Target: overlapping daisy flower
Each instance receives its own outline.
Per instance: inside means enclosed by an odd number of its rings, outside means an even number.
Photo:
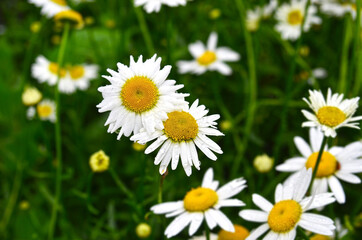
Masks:
[[[233,232],[229,232],[222,229],[220,230],[218,234],[216,234],[210,233],[210,240],[242,240],[246,239],[249,234],[250,234],[248,230],[244,227],[240,225],[236,224],[234,224],[235,231]],[[207,238],[204,234],[203,236],[196,236],[190,239],[191,240],[207,240]]]
[[[97,105],[99,112],[111,111],[105,125],[109,125],[108,132],[112,133],[119,130],[117,139],[120,139],[122,135],[129,136],[133,133],[136,134],[143,128],[149,133],[155,132],[156,128],[163,129],[163,122],[168,118],[167,114],[175,109],[182,108],[188,104],[183,98],[190,94],[177,93],[177,90],[181,89],[184,85],[175,85],[176,81],[167,79],[172,67],[168,65],[160,70],[161,58],[155,55],[144,62],[141,55],[136,63],[131,55],[130,60],[130,67],[126,66],[121,63],[117,64],[118,68],[117,72],[110,69],[107,70],[112,76],[103,76],[112,84],[98,88],[104,98],[102,102]]]
[[[335,0],[322,0],[324,1],[320,1],[321,7],[320,7],[322,12],[328,15],[332,16],[341,17],[346,15],[347,14],[351,14],[352,18],[355,19],[357,14],[357,9],[356,2],[352,0],[344,1],[343,2]]]
[[[327,205],[335,201],[332,193],[328,193],[316,194],[309,197],[304,197],[307,191],[311,181],[312,173],[311,169],[307,170],[305,168],[300,171],[295,179],[286,183],[277,185],[275,192],[275,203],[274,205],[260,195],[256,194],[252,194],[252,201],[263,211],[257,210],[242,210],[239,214],[244,220],[261,223],[263,224],[251,232],[247,239],[250,240],[258,239],[262,235],[268,231],[263,239],[284,240],[284,239],[291,240],[295,239],[296,233],[296,228],[299,226],[304,229],[312,232],[324,235],[331,236],[335,227],[332,219],[318,214],[311,213],[307,213],[307,211]]]
[[[334,231],[332,236],[327,236],[319,234],[315,234],[309,237],[310,240],[331,240],[344,239],[343,237],[348,234],[348,229],[342,226],[340,219],[336,218],[335,221],[335,227],[336,227],[335,231]]]
[[[134,3],[136,7],[141,6],[143,5],[145,10],[147,13],[158,12],[160,11],[162,5],[166,5],[172,7],[181,6],[179,5],[185,6],[187,2],[187,0],[135,0]]]
[[[313,24],[321,24],[322,21],[320,17],[316,16],[317,9],[314,5],[310,5],[306,14],[305,11],[305,6],[308,0],[291,0],[290,4],[285,3],[278,8],[276,12],[275,17],[278,22],[275,27],[276,30],[281,33],[281,37],[284,39],[295,40],[299,38],[301,34],[301,28],[304,18],[306,18],[303,30],[307,32]]]
[[[29,108],[27,113],[27,117],[30,119],[34,118],[36,113],[40,120],[46,121],[49,121],[53,123],[56,121],[56,105],[54,101],[47,99],[43,99],[42,101],[37,104],[36,108]]]
[[[315,113],[313,114],[305,110],[301,111],[308,120],[302,124],[302,127],[320,127],[324,133],[325,136],[334,138],[337,135],[336,130],[342,127],[348,127],[352,128],[359,129],[357,121],[362,120],[362,116],[354,117],[353,116],[357,109],[358,105],[359,97],[357,97],[350,99],[343,99],[344,95],[342,94],[332,94],[331,89],[328,89],[327,97],[326,101],[321,91],[314,90],[309,92],[309,102],[306,98],[302,98],[309,106],[313,111]]]
[[[248,30],[249,31],[256,31],[258,30],[260,21],[263,19],[270,17],[274,11],[277,7],[278,3],[276,0],[270,0],[270,1],[267,5],[260,7],[259,6],[252,10],[251,9],[247,10],[246,23],[246,27]]]
[[[60,69],[57,63],[50,61],[43,56],[38,56],[35,63],[32,66],[32,76],[37,79],[39,83],[48,83],[48,85],[52,86],[56,85],[57,79],[58,69],[60,77],[58,87],[60,92],[68,94],[74,93],[77,89],[83,91],[89,88],[90,81],[98,77],[98,66],[91,64],[68,65],[65,67]]]
[[[57,13],[71,9],[68,7],[66,0],[28,0],[29,2],[34,4],[38,7],[41,7],[41,13],[49,18],[50,18],[56,15]]]
[[[355,184],[361,183],[359,177],[353,174],[362,172],[362,141],[358,141],[347,145],[346,147],[333,147],[329,149],[328,146],[325,147],[321,159],[312,188],[312,192],[321,193],[326,193],[328,190],[328,185],[339,203],[345,203],[345,196],[343,188],[339,180],[340,180]],[[286,160],[286,162],[277,166],[276,169],[283,172],[295,172],[305,168],[314,168],[317,160],[318,155],[323,139],[323,133],[315,128],[311,128],[309,134],[310,142],[310,146],[300,137],[295,137],[294,140],[295,144],[302,156],[300,157],[295,157]],[[295,177],[294,173],[291,178]]]
[[[165,235],[169,238],[174,236],[181,232],[185,228],[190,225],[188,233],[191,237],[197,231],[205,219],[206,223],[211,230],[218,225],[223,229],[230,232],[234,232],[235,229],[232,223],[219,209],[222,207],[238,207],[246,205],[240,200],[231,198],[242,191],[246,186],[246,181],[242,178],[235,179],[218,189],[219,182],[214,180],[212,167],[205,172],[201,187],[193,189],[186,194],[183,200],[174,202],[167,202],[155,205],[150,209],[156,214],[166,214],[166,217],[173,217],[177,216],[168,226],[165,231]]]
[[[236,52],[227,47],[217,47],[217,43],[218,37],[217,33],[213,32],[209,36],[206,47],[201,41],[198,41],[189,45],[189,50],[191,54],[195,59],[190,61],[177,61],[178,70],[181,74],[190,73],[199,75],[204,73],[209,70],[210,71],[217,71],[224,75],[229,75],[232,73],[232,69],[224,62],[232,62],[240,60],[240,55]]]
[[[190,107],[186,106],[179,110],[177,109],[167,113],[168,118],[164,120],[161,127],[156,128],[154,132],[148,132],[142,129],[140,133],[131,137],[131,141],[136,141],[141,144],[144,144],[155,139],[157,139],[145,149],[145,153],[148,154],[154,151],[161,146],[161,147],[155,158],[154,164],[156,165],[160,164],[159,172],[164,175],[170,162],[172,170],[176,169],[180,158],[187,176],[191,176],[193,166],[200,171],[200,163],[196,147],[200,149],[206,156],[212,160],[217,160],[217,156],[213,152],[221,154],[223,153],[220,147],[212,140],[207,136],[223,136],[223,133],[216,129],[216,121],[221,116],[217,114],[206,116],[208,111],[204,105],[198,105],[198,99]]]

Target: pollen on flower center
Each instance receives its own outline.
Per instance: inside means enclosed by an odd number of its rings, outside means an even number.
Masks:
[[[194,117],[190,114],[186,112],[182,111],[183,112],[175,111],[174,112],[168,113],[168,119],[163,123],[164,127],[164,131],[167,136],[172,140],[176,142],[189,141],[195,139],[197,135],[198,131],[198,125]]]
[[[73,66],[69,68],[69,72],[71,76],[72,80],[77,80],[82,77],[84,76],[85,71],[83,66]]]
[[[38,105],[37,108],[37,110],[39,117],[44,118],[49,116],[49,114],[50,116],[52,112],[52,108],[48,105]]]
[[[323,152],[321,158],[316,175],[317,178],[327,177],[335,173],[339,166],[338,162],[334,156],[331,153],[327,152]],[[309,156],[305,165],[308,170],[308,168],[312,168],[314,169],[317,159],[318,156],[318,152],[314,152]]]
[[[67,4],[65,0],[50,0],[53,2],[57,4],[62,6],[66,6]]]
[[[283,233],[288,232],[293,229],[296,225],[300,218],[302,213],[302,209],[299,203],[293,200],[284,200],[275,204],[271,211],[270,212],[268,218],[268,224],[271,230],[278,233]]]
[[[58,74],[58,68],[59,68],[57,63],[55,63],[51,62],[51,64],[50,62],[48,68],[50,72],[56,75]],[[64,77],[66,74],[66,70],[62,68],[61,70],[60,68],[60,77]]]
[[[345,121],[346,117],[345,113],[343,111],[336,107],[330,106],[327,106],[320,108],[317,113],[317,117],[320,123],[327,126],[331,127],[335,127]]]
[[[200,65],[204,65],[205,66],[209,65],[215,61],[216,59],[216,54],[214,52],[210,51],[205,51],[197,60]]]
[[[187,211],[192,212],[200,211],[204,211],[208,209],[216,204],[218,200],[218,196],[216,192],[214,190],[207,188],[199,187],[197,188],[192,190],[188,192],[184,198],[184,207]]]
[[[229,232],[225,230],[221,229],[219,233],[218,232],[218,236],[217,240],[242,240],[246,239],[249,234],[250,234],[248,230],[242,226],[238,225],[234,225],[235,231],[236,232]]]
[[[120,95],[123,105],[129,110],[136,113],[142,113],[154,108],[159,98],[159,94],[157,86],[148,78],[143,76],[135,76],[135,77],[128,79],[122,88]]]
[[[300,10],[292,10],[294,11],[290,11],[288,15],[288,23],[292,25],[301,25],[303,20],[303,16]]]

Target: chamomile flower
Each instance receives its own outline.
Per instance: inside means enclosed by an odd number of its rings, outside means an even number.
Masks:
[[[304,197],[307,191],[311,180],[312,173],[311,169],[307,170],[304,167],[298,174],[294,181],[290,181],[289,184],[278,184],[278,185],[275,191],[275,203],[274,205],[258,194],[253,194],[252,197],[254,204],[258,206],[262,211],[258,210],[242,210],[239,214],[242,218],[248,221],[263,223],[263,224],[251,232],[247,239],[252,240],[257,239],[266,232],[270,230],[263,239],[273,239],[277,240],[286,239],[291,240],[295,239],[297,225],[309,231],[320,234],[328,235],[332,235],[335,228],[333,224],[333,220],[324,216],[312,213],[307,213],[307,211],[313,209],[327,205],[335,201],[333,194],[329,193],[317,194],[310,197]]]
[[[98,67],[97,65],[88,64],[84,64],[80,65],[66,66],[66,75],[59,83],[59,91],[66,94],[70,94],[75,92],[78,89],[83,91],[89,88],[90,82],[93,79],[97,78],[98,74]]]
[[[352,18],[355,19],[357,10],[356,2],[352,0],[340,2],[341,1],[331,0],[323,0],[325,1],[321,1],[321,11],[326,14],[332,16],[341,17],[347,14],[351,14]]]
[[[70,9],[67,4],[66,0],[28,0],[29,2],[34,4],[38,7],[41,7],[41,13],[49,18],[53,17],[54,16],[58,13],[62,11],[68,10]]]
[[[128,67],[120,63],[117,64],[118,68],[118,72],[108,69],[111,76],[103,76],[112,84],[98,88],[104,98],[102,102],[97,105],[99,112],[111,111],[105,125],[109,125],[108,132],[112,133],[119,129],[119,133],[117,139],[120,139],[122,135],[130,136],[132,132],[136,135],[142,127],[148,132],[151,133],[155,131],[155,127],[163,128],[163,121],[167,119],[167,113],[178,107],[187,105],[183,98],[189,95],[175,92],[183,87],[183,85],[175,85],[175,80],[166,80],[171,68],[169,65],[160,70],[161,58],[154,55],[151,59],[147,59],[144,63],[141,55],[136,63],[131,55],[130,60],[130,66]]]
[[[238,207],[246,205],[243,202],[237,199],[229,199],[232,197],[241,192],[246,186],[246,181],[242,178],[235,179],[218,189],[219,182],[213,180],[213,172],[212,168],[209,168],[204,175],[201,187],[196,188],[191,190],[187,193],[182,201],[171,202],[167,202],[155,205],[150,209],[156,214],[166,214],[166,217],[172,217],[177,216],[168,226],[165,231],[165,235],[169,238],[174,236],[181,232],[186,227],[190,224],[189,231],[189,235],[192,236],[198,229],[205,219],[207,224],[210,229],[214,228],[218,225],[223,229],[230,232],[234,232],[235,228],[231,222],[219,209],[222,207]]]
[[[308,0],[291,0],[290,4],[285,3],[277,9],[275,16],[278,22],[275,27],[277,31],[281,33],[282,38],[285,39],[295,40],[299,38],[301,34],[301,27],[304,17],[306,17],[303,31],[309,31],[312,24],[320,24],[322,19],[314,15],[317,13],[317,9],[314,5],[310,5],[308,9],[308,14],[305,13],[305,6]]]
[[[156,165],[160,164],[159,172],[163,175],[166,171],[168,166],[172,160],[171,166],[172,170],[176,169],[180,158],[187,176],[191,176],[193,164],[200,171],[200,163],[196,147],[198,147],[206,156],[212,160],[217,160],[216,156],[212,151],[221,154],[223,153],[220,147],[206,135],[217,136],[224,136],[221,132],[216,129],[216,121],[221,116],[217,114],[206,116],[208,112],[203,105],[198,106],[198,99],[190,107],[186,106],[182,109],[169,112],[167,120],[164,120],[162,128],[158,128],[153,132],[151,133],[143,131],[131,137],[131,140],[144,144],[155,139],[157,139],[145,149],[145,153],[148,154],[154,151],[162,145],[154,160],[154,164]]]
[[[210,240],[242,240],[246,239],[249,234],[250,234],[248,230],[244,227],[240,225],[234,224],[235,231],[233,232],[231,232],[221,229],[218,234],[216,234],[210,233]],[[204,235],[202,236],[196,236],[189,240],[207,240],[206,236]]]
[[[172,7],[181,6],[179,5],[185,6],[187,2],[187,0],[135,0],[134,3],[136,7],[141,6],[143,5],[145,10],[147,13],[158,12],[160,11],[162,5],[166,5]]]
[[[38,103],[42,98],[42,94],[37,88],[30,86],[29,86],[25,88],[22,94],[22,101],[24,105],[28,106],[32,106]]]
[[[37,104],[36,109],[37,114],[40,119],[44,121],[47,120],[54,123],[56,120],[56,105],[54,101],[48,99],[44,99],[39,103]]]
[[[361,180],[353,174],[362,172],[362,142],[358,141],[350,144],[343,148],[341,147],[333,147],[329,149],[327,145],[323,152],[319,166],[316,174],[316,178],[313,184],[312,189],[318,193],[325,193],[328,189],[328,185],[339,203],[345,203],[345,195],[339,179],[347,182],[356,184],[361,183]],[[300,137],[295,137],[294,140],[296,146],[302,155],[302,157],[296,157],[286,160],[286,162],[276,167],[277,171],[288,172],[296,172],[305,167],[308,168],[314,168],[316,163],[323,137],[323,133],[315,128],[311,128],[309,133],[310,141],[310,146]],[[290,178],[294,178],[293,174]]]
[[[41,55],[36,58],[36,62],[33,64],[31,69],[33,78],[37,79],[39,83],[43,83],[46,82],[51,86],[55,85],[57,81],[58,65],[57,63],[49,61],[49,60],[44,57],[44,56]],[[61,68],[63,69],[60,69],[60,79],[61,81],[65,77],[67,73],[65,68]]]
[[[263,19],[265,19],[271,16],[273,12],[277,7],[278,4],[276,0],[271,0],[268,4],[262,7],[257,7],[253,10],[249,10],[247,11],[246,22],[246,27],[249,31],[253,32],[258,30],[260,21]]]
[[[343,99],[344,94],[338,94],[336,93],[332,95],[331,89],[328,89],[327,97],[326,101],[325,99],[320,91],[315,90],[313,91],[309,90],[309,101],[303,97],[303,99],[309,106],[313,110],[314,114],[311,113],[305,110],[301,111],[308,120],[302,124],[302,127],[320,127],[326,136],[329,137],[330,136],[334,138],[337,135],[336,130],[342,127],[348,127],[352,128],[359,129],[357,121],[361,120],[362,116],[354,117],[353,116],[357,109],[358,105],[359,97],[357,97],[350,99]]]
[[[218,37],[217,33],[213,32],[209,36],[206,47],[201,41],[198,41],[189,45],[189,50],[191,54],[195,59],[190,61],[178,61],[177,65],[181,74],[187,73],[191,73],[199,75],[204,73],[208,70],[213,71],[217,71],[224,75],[229,75],[232,73],[232,69],[226,64],[223,62],[232,62],[240,60],[240,55],[236,52],[227,47],[217,47],[217,43]]]

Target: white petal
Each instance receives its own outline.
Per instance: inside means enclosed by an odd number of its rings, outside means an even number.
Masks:
[[[172,212],[179,209],[183,209],[183,201],[179,201],[175,202],[171,202],[161,203],[156,205],[151,208],[151,212],[152,211],[156,214],[163,214],[165,213]]]
[[[257,194],[253,194],[252,197],[252,199],[255,205],[256,205],[261,209],[266,212],[272,211],[270,210],[273,208],[273,204],[272,204],[267,200],[263,197]]]
[[[246,182],[247,181],[242,178],[238,178],[226,184],[217,190],[217,192],[219,199],[226,199],[235,195],[242,191],[246,186],[245,184]]]
[[[248,240],[255,240],[257,239],[269,229],[269,227],[268,223],[266,223],[262,225],[257,228],[250,233],[250,235],[245,239]]]
[[[169,238],[170,238],[176,235],[184,229],[192,220],[192,214],[190,214],[187,212],[184,213],[173,220],[168,226],[165,231],[165,235]]]
[[[337,200],[337,202],[342,203],[346,202],[345,201],[345,196],[343,188],[341,184],[337,178],[333,176],[330,176],[328,180],[328,184],[335,196]]]
[[[249,221],[256,222],[267,222],[268,218],[268,213],[262,211],[256,210],[243,210],[239,212],[239,216],[244,219]]]
[[[209,211],[213,218],[220,227],[226,231],[233,232],[235,231],[234,227],[232,223],[221,211],[212,209],[207,210]]]
[[[197,212],[192,214],[192,219],[189,229],[189,235],[192,236],[199,228],[202,223],[204,218],[203,213],[199,212]]]
[[[306,158],[308,158],[312,153],[312,152],[309,146],[305,141],[305,140],[300,137],[295,137],[294,140],[296,146],[301,154]]]

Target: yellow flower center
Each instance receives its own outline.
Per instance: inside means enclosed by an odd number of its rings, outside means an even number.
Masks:
[[[57,75],[58,73],[58,64],[56,63],[51,62],[48,67],[49,71],[54,74]],[[60,77],[64,77],[66,75],[66,71],[63,67],[60,71]]]
[[[216,54],[214,52],[210,51],[205,51],[197,60],[200,65],[204,65],[205,66],[209,65],[215,61],[216,59]]]
[[[327,177],[335,173],[340,167],[339,163],[336,159],[331,153],[327,152],[323,152],[318,168],[316,175],[317,178]],[[305,165],[308,170],[308,168],[312,168],[314,169],[317,159],[318,155],[318,152],[314,152],[316,153],[313,153],[309,156]]]
[[[316,235],[315,235],[309,238],[311,240],[331,240],[331,238],[327,236],[318,234]]]
[[[301,25],[303,20],[303,16],[300,10],[292,10],[294,11],[290,11],[288,15],[288,23],[291,25]]]
[[[101,172],[107,170],[109,166],[109,158],[102,149],[99,151],[91,155],[90,159],[90,163],[91,169],[95,172]]]
[[[195,139],[198,133],[198,125],[194,117],[190,114],[186,112],[182,111],[183,112],[175,111],[174,112],[168,113],[168,119],[163,123],[164,127],[164,131],[167,136],[172,140],[176,142],[189,141]]]
[[[65,10],[58,13],[54,16],[55,21],[61,21],[59,22],[69,21],[72,23],[75,28],[80,29],[84,26],[84,23],[83,18],[81,14],[73,10]]]
[[[128,79],[122,88],[120,95],[123,105],[129,110],[136,113],[142,113],[154,108],[159,98],[159,94],[157,86],[152,82],[149,78],[141,76],[135,76],[134,78]]]
[[[192,190],[188,192],[184,198],[184,207],[187,211],[191,212],[195,212],[204,211],[208,209],[216,204],[218,200],[218,196],[216,192],[214,190],[207,188],[199,187],[197,188]]]
[[[235,231],[234,233],[226,231],[222,229],[218,234],[218,240],[242,240],[246,239],[246,237],[250,234],[248,230],[242,226],[238,225],[234,225]]]
[[[320,108],[317,113],[317,117],[320,123],[327,126],[331,127],[335,127],[345,121],[346,117],[345,113],[343,111],[336,107],[330,106],[327,106]]]
[[[302,213],[302,209],[299,203],[293,200],[284,200],[275,204],[271,211],[270,212],[268,218],[268,223],[271,230],[278,233],[283,233],[288,232],[293,229],[296,225],[300,218]]]
[[[78,79],[83,77],[85,72],[85,70],[83,66],[73,66],[69,68],[69,72],[71,76],[72,80],[78,80]]]
[[[57,4],[62,6],[66,6],[67,4],[65,0],[50,0],[53,2]]]
[[[51,115],[52,111],[52,107],[48,105],[38,105],[37,107],[37,111],[40,118],[45,118]]]

